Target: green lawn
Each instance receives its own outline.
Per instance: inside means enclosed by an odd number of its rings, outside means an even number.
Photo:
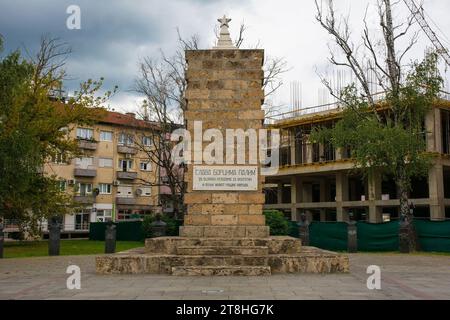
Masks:
[[[4,245],[4,258],[36,257],[41,256],[48,256],[48,241],[18,241],[16,242],[6,242]],[[100,254],[104,253],[104,241],[76,240],[61,240],[60,255],[79,255]],[[139,242],[117,241],[116,246],[116,252],[122,251],[139,247],[144,247],[144,242]]]

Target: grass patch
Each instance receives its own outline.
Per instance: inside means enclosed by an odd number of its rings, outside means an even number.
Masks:
[[[31,257],[48,256],[48,241],[19,241],[15,242],[4,242],[4,258],[14,258]],[[81,255],[100,254],[104,253],[104,248],[105,246],[104,241],[78,240],[61,240],[60,249],[60,255]],[[116,250],[117,252],[145,246],[143,242],[122,241],[117,241],[116,246]]]

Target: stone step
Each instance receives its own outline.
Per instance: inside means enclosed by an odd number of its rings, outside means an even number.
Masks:
[[[268,246],[182,246],[177,248],[177,254],[182,255],[244,255],[249,256],[256,255],[268,255]]]
[[[178,254],[177,248],[182,247],[191,247],[195,246],[208,247],[237,247],[241,246],[245,247],[252,246],[261,246],[268,247],[269,254],[294,254],[300,252],[301,248],[301,242],[298,238],[286,237],[252,238],[203,238],[169,237],[161,237],[155,238],[146,239],[146,251],[150,254]]]
[[[172,267],[172,275],[177,276],[271,276],[271,270],[269,266],[181,266],[179,267]]]

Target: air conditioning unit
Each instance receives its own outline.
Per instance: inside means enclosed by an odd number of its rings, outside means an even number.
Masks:
[[[168,183],[169,182],[169,178],[167,176],[163,176],[162,178],[161,176],[161,182],[164,183]]]
[[[119,186],[120,185],[120,181],[116,180],[114,181],[113,182],[114,187],[115,186]]]
[[[135,192],[136,196],[141,196],[143,194],[143,190],[141,189],[136,189]]]
[[[125,157],[127,159],[131,159],[132,158],[132,154],[126,154]]]
[[[75,180],[73,179],[69,179],[71,180],[67,180],[68,185],[73,186],[75,184]]]

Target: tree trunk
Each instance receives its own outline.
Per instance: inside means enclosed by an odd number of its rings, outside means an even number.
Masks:
[[[400,215],[399,236],[399,240],[400,252],[405,253],[409,253],[417,250],[417,240],[416,233],[413,222],[413,214],[410,209],[409,197],[408,193],[407,182],[405,179],[401,179],[399,184],[400,198]]]

